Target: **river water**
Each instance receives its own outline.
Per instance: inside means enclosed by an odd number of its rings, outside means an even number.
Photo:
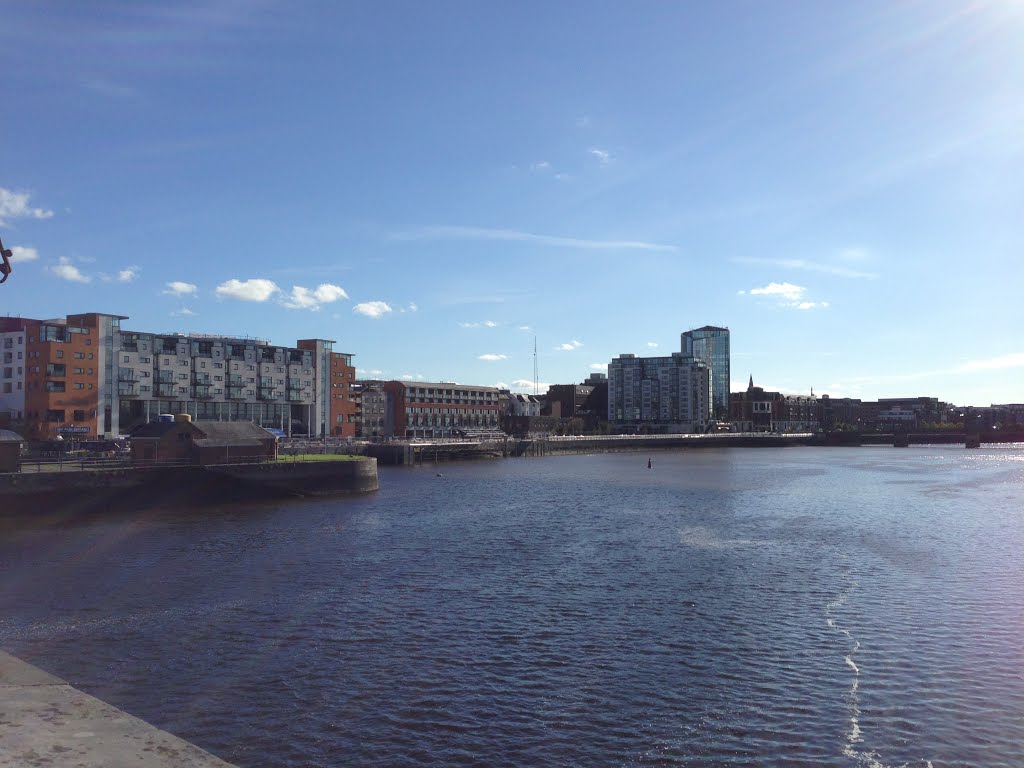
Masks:
[[[1024,444],[969,451],[959,447],[699,450],[650,454],[628,453],[509,460],[381,471],[381,491],[363,498],[275,503],[67,521],[45,512],[34,522],[0,520],[0,647],[70,681],[74,685],[241,766],[1014,766],[1024,766]]]

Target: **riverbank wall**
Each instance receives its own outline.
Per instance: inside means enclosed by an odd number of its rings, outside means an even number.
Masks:
[[[0,474],[0,514],[43,514],[59,512],[62,516],[104,511],[156,509],[162,507],[203,506],[264,499],[368,493],[379,489],[376,458],[361,458],[347,461],[279,462],[166,467],[86,469],[60,472],[33,472]]]

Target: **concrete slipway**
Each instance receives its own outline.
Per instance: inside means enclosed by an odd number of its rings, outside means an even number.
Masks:
[[[225,768],[232,768],[229,764],[191,744],[76,689],[63,681],[0,650],[0,768]]]

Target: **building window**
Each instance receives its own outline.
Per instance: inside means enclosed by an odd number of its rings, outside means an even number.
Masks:
[[[57,350],[56,355],[57,359],[62,359],[64,356],[63,350]]]
[[[52,423],[63,423],[65,420],[65,410],[59,410],[51,409],[46,411],[46,421]]]
[[[85,410],[73,410],[73,421],[78,422],[84,421],[86,419]]]
[[[126,363],[130,363],[130,356],[128,355],[124,355],[123,358],[123,362]]]

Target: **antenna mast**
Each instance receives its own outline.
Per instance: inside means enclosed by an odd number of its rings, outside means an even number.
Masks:
[[[539,394],[538,361],[537,360],[537,346],[536,335],[534,338],[534,368],[533,373],[534,395],[538,396]]]

